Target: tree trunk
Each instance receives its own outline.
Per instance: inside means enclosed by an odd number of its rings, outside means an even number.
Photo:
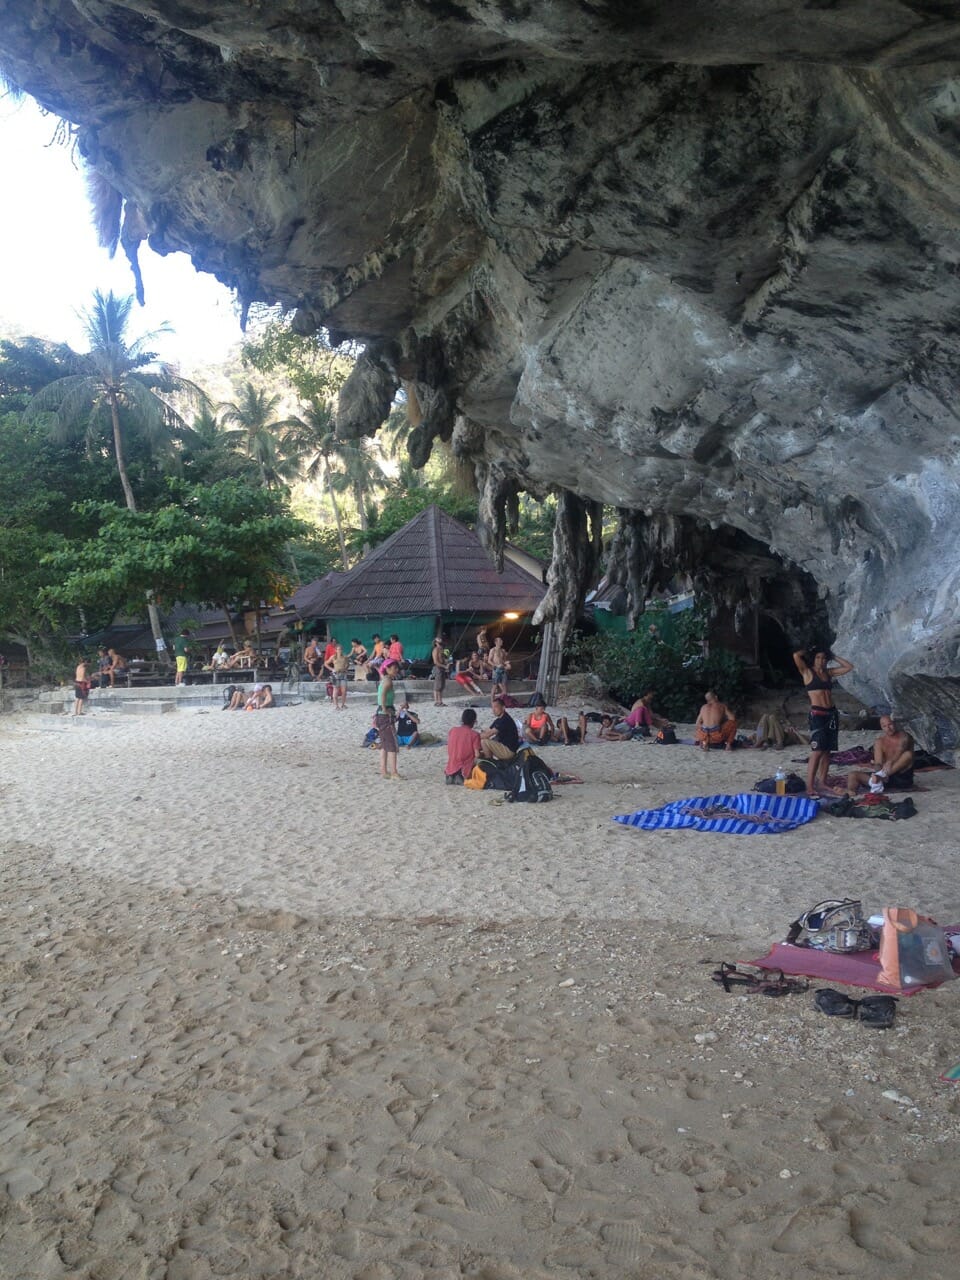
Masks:
[[[138,509],[133,491],[126,470],[116,395],[110,395],[110,404],[116,463],[120,480],[128,510],[135,513]],[[171,660],[165,644],[158,609],[154,601],[154,594],[151,589],[146,596],[148,617],[155,643],[156,652],[159,660],[169,667]]]
[[[235,632],[232,617],[230,612],[225,604],[220,604],[227,622],[232,642],[235,650],[241,647]]]
[[[358,515],[361,532],[365,534],[368,532],[369,526],[365,505],[365,492],[361,483],[357,482],[355,485],[355,499],[358,510]],[[365,557],[370,552],[370,545],[368,540],[364,537],[363,548],[363,556]]]
[[[342,519],[332,483],[332,477],[329,465],[325,463],[325,483],[329,499],[331,503],[337,530],[338,540],[344,572],[349,569],[349,565]]]

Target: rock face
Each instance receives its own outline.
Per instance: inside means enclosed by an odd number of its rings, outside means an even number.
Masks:
[[[955,390],[960,297],[960,24],[949,0],[818,0],[774,7],[749,0],[288,0],[0,1],[0,62],[8,78],[78,125],[84,157],[123,199],[124,246],[186,251],[241,295],[297,308],[297,326],[365,340],[368,350],[341,402],[340,431],[371,432],[398,385],[406,385],[422,416],[411,447],[419,459],[441,438],[476,464],[486,534],[496,547],[520,490],[564,493],[548,607],[563,618],[595,561],[597,503],[623,511],[614,565],[635,596],[678,564],[693,568],[731,599],[742,592],[779,615],[799,644],[826,610],[838,650],[857,665],[854,692],[901,706],[928,746],[951,748],[960,723],[958,420]]]

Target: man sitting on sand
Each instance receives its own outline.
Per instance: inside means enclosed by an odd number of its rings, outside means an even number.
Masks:
[[[875,741],[873,751],[874,768],[872,772],[862,771],[851,771],[847,777],[847,794],[854,797],[861,786],[870,787],[871,778],[876,778],[883,790],[909,790],[913,788],[914,741],[911,735],[900,729],[892,716],[882,716],[880,720],[881,734]]]
[[[481,748],[481,738],[475,727],[477,717],[474,708],[465,708],[461,716],[461,724],[450,730],[447,741],[447,760],[445,768],[445,782],[450,785],[461,785],[472,772]]]
[[[708,750],[712,747],[722,747],[728,751],[732,750],[737,728],[737,722],[734,714],[728,706],[720,701],[714,691],[708,690],[705,694],[705,701],[698,714],[695,727],[695,743],[704,750]]]
[[[481,740],[480,755],[489,758],[505,761],[512,761],[520,744],[520,737],[516,722],[506,711],[502,698],[494,698],[491,705],[494,717],[489,728],[480,733]]]

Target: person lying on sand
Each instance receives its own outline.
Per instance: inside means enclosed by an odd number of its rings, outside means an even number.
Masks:
[[[620,725],[615,725],[612,716],[605,713],[601,718],[600,727],[597,734],[599,740],[621,742],[632,740],[633,732],[628,729],[624,730]]]
[[[760,717],[752,746],[762,750],[770,746],[780,751],[786,745],[795,744],[808,745],[807,740],[782,714],[766,713]]]
[[[562,716],[558,717],[555,736],[558,741],[562,740],[565,745],[581,744],[587,741],[587,721],[585,713],[581,711],[578,716],[576,727],[570,725],[568,717]]]

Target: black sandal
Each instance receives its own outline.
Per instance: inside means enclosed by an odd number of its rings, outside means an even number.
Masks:
[[[882,995],[864,997],[859,1003],[858,1015],[861,1022],[879,1029],[886,1029],[893,1025],[897,1011],[897,1001],[894,997]]]
[[[828,1016],[856,1019],[859,1002],[841,992],[831,988],[824,988],[816,990],[814,998],[814,1007]]]
[[[756,990],[760,981],[758,975],[747,973],[737,968],[736,964],[721,962],[720,967],[712,972],[711,979],[722,986],[725,992],[730,993],[735,986],[741,986]]]
[[[805,993],[809,988],[809,981],[803,979],[787,978],[781,970],[770,970],[771,977],[760,980],[759,991],[762,995],[775,998],[791,994],[798,994]]]

